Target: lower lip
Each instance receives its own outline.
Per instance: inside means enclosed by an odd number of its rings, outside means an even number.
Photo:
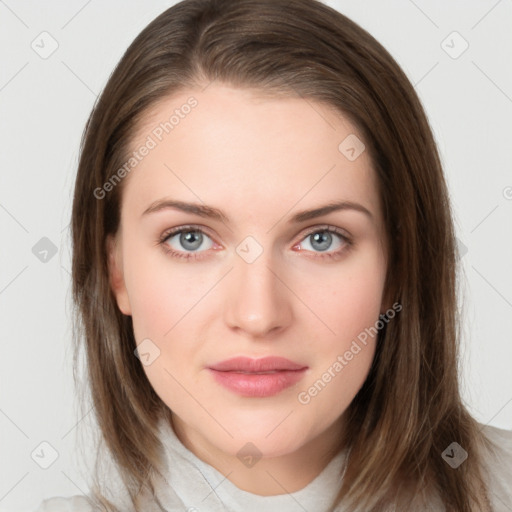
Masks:
[[[264,374],[247,374],[232,372],[226,372],[209,369],[216,381],[228,389],[242,396],[251,397],[269,397],[277,394],[300,381],[305,374],[306,368],[300,370],[278,371],[274,373]]]

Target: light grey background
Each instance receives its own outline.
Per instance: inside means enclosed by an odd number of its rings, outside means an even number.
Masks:
[[[0,139],[3,147],[0,153],[0,217],[2,241],[0,256],[0,302],[2,318],[2,356],[0,360],[0,511],[33,510],[44,497],[74,495],[88,490],[77,468],[81,457],[74,451],[78,425],[85,425],[75,401],[71,368],[69,219],[80,137],[93,102],[131,41],[151,20],[175,2],[154,0],[143,2],[112,1],[0,1]],[[450,188],[460,241],[467,250],[461,261],[465,277],[462,391],[469,408],[480,422],[512,430],[512,270],[512,174],[511,170],[512,100],[512,5],[510,0],[460,1],[393,0],[386,1],[326,1],[364,27],[390,51],[415,85],[434,129]],[[40,240],[46,236],[55,247],[56,254],[41,262]],[[58,453],[58,459],[46,470],[38,465],[51,455],[51,450],[39,444],[46,440]],[[40,51],[49,50],[52,38],[59,44],[55,52],[44,60],[31,46],[34,40]],[[30,457],[34,450],[41,456]]]

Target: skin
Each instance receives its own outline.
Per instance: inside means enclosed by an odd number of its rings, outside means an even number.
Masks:
[[[136,343],[148,338],[160,349],[160,356],[144,369],[153,389],[173,412],[173,427],[180,441],[199,458],[216,468],[240,489],[260,495],[275,495],[300,490],[317,477],[328,463],[327,452],[343,434],[344,412],[364,383],[374,356],[376,338],[369,338],[367,345],[306,405],[298,402],[298,395],[316,382],[364,329],[373,326],[387,306],[382,303],[387,265],[382,214],[375,173],[367,151],[351,162],[338,149],[339,143],[357,130],[343,116],[321,103],[292,97],[266,98],[256,91],[212,84],[205,89],[186,90],[164,100],[147,113],[132,147],[137,149],[155,126],[193,95],[199,103],[124,179],[120,231],[108,243],[111,283],[121,312],[132,316]],[[238,396],[215,382],[206,366],[240,355],[257,358],[270,355],[282,356],[309,367],[301,382],[273,397],[259,398]],[[209,205],[223,210],[230,223],[169,209],[143,216],[146,207],[163,197]],[[359,203],[371,212],[372,218],[354,210],[341,210],[297,224],[287,224],[293,214],[343,199]],[[203,242],[198,251],[180,243],[179,233],[159,246],[158,239],[170,229],[190,224],[204,229]],[[323,253],[310,235],[326,228],[324,224],[341,229],[352,238],[352,247],[334,233],[329,247]],[[250,264],[236,253],[236,248],[249,234],[259,243],[264,252]],[[253,467],[246,467],[236,454],[250,440],[263,455]],[[165,254],[164,245],[186,255],[198,254],[201,258],[188,260]],[[324,256],[345,248],[339,259]]]

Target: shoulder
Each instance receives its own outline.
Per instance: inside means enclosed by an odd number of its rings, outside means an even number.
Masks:
[[[484,462],[488,476],[488,483],[491,496],[491,501],[496,504],[496,510],[501,510],[505,504],[512,511],[512,430],[503,429],[487,425],[483,425],[481,429],[482,432],[490,443],[488,447],[487,456]]]
[[[53,497],[44,500],[34,512],[95,512],[95,509],[92,504],[91,500],[84,496],[73,496],[71,497]]]

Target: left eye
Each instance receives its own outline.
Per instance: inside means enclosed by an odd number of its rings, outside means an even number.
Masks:
[[[306,245],[306,250],[311,250],[314,252],[318,251],[321,252],[325,252],[330,249],[333,243],[333,235],[339,239],[340,239],[345,243],[338,242],[338,246],[333,249],[337,253],[337,249],[341,249],[347,242],[347,238],[343,235],[333,230],[329,229],[323,229],[321,230],[317,230],[307,235],[303,240],[309,244],[309,249]]]

